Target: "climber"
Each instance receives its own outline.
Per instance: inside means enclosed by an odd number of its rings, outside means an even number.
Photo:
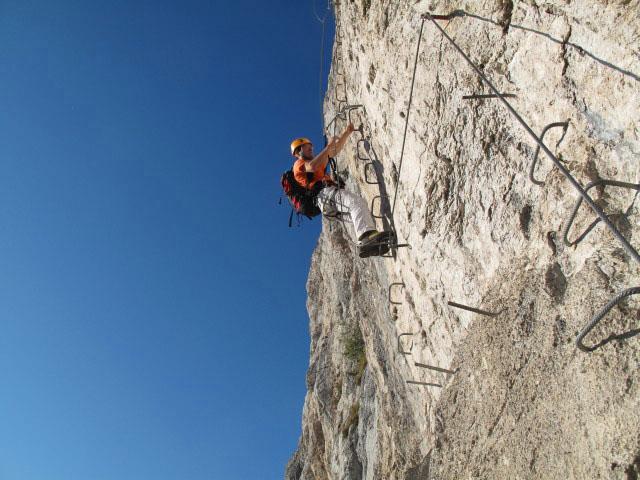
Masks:
[[[389,245],[392,232],[388,231],[377,231],[374,220],[365,201],[361,198],[339,187],[325,171],[330,158],[341,152],[348,138],[355,129],[353,124],[349,124],[341,136],[330,138],[326,147],[321,153],[314,157],[313,146],[307,138],[297,138],[291,144],[292,155],[297,158],[293,166],[293,170],[296,181],[306,189],[316,191],[315,202],[323,215],[334,215],[338,213],[348,213],[352,220],[358,241],[358,253],[361,258],[378,255],[383,255],[389,251]]]

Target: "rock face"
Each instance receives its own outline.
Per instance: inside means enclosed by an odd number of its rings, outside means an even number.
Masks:
[[[425,10],[443,15],[460,10],[450,21],[437,21],[501,92],[517,95],[508,99],[536,134],[555,121],[569,124],[548,129],[543,141],[581,185],[603,178],[638,184],[640,175],[640,8],[638,0],[555,1],[375,2],[368,0],[342,0],[335,8],[338,35],[324,112],[329,134],[341,133],[347,123],[346,115],[328,124],[346,104],[364,105],[350,112],[357,129],[337,161],[348,188],[372,202],[380,228],[393,226],[403,244],[391,258],[357,258],[351,225],[325,218],[307,283],[311,344],[301,440],[286,469],[286,479],[395,479],[638,478],[640,467],[640,325],[638,296],[621,301],[584,340],[599,347],[589,354],[576,349],[573,338],[618,291],[639,285],[640,267],[601,222],[588,231],[596,216],[583,202],[568,236],[576,245],[566,246],[562,232],[579,194],[541,151],[534,175],[540,186],[528,179],[536,144],[498,99],[466,100],[465,95],[491,93],[434,24],[419,17]],[[600,185],[588,191],[632,245],[640,245],[637,190]],[[424,26],[410,111],[408,104],[420,27]],[[491,317],[451,307],[448,300],[498,314]],[[453,370],[455,374],[425,369],[417,363]],[[442,388],[406,382],[438,383]]]

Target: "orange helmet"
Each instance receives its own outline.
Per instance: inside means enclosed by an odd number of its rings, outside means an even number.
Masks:
[[[297,148],[303,145],[312,143],[311,141],[305,138],[296,138],[291,144],[291,152],[293,156],[296,156],[295,152]]]

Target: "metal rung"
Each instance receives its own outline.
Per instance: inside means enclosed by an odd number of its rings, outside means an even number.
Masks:
[[[363,108],[365,107],[361,104],[357,104],[359,105],[351,105],[350,108],[347,109],[348,123],[353,123],[353,121],[351,117],[352,112],[358,109],[359,108]],[[362,126],[362,125],[357,129],[355,130],[359,130]]]
[[[576,345],[581,351],[590,352],[596,349],[597,345],[593,347],[587,347],[581,342],[584,338],[599,322],[612,308],[624,298],[628,296],[640,293],[640,287],[633,287],[635,288],[630,288],[623,291],[618,294],[603,307],[593,318],[590,322],[578,335],[575,340]]]
[[[494,313],[493,313],[478,309],[460,304],[455,302],[449,301],[448,300],[448,305],[454,307],[462,309],[483,315],[491,317],[494,317],[500,314],[502,312]]]
[[[569,241],[568,236],[569,232],[584,198],[580,197],[577,200],[573,210],[563,230],[563,236],[565,245],[570,246],[576,245],[585,238],[587,234],[591,231],[600,220],[600,218],[598,218],[588,227],[586,231],[573,242]],[[600,179],[588,184],[584,189],[585,192],[598,185],[607,185],[639,190],[640,190],[640,184],[635,184],[610,180]]]
[[[337,83],[335,87],[335,97],[337,101],[342,102],[347,102],[346,93],[346,85],[343,83]],[[345,91],[344,100],[338,97],[338,87],[340,86],[342,85]]]
[[[434,19],[435,20],[450,20],[453,18],[460,16],[464,16],[464,14],[461,14],[460,11],[453,11],[455,12],[445,15],[441,15],[431,14],[429,15],[425,14],[421,15],[421,19],[429,19],[429,17]]]
[[[384,218],[384,215],[377,216],[372,212],[374,212],[373,207],[376,199],[381,198],[379,199],[386,198],[388,199],[390,197],[387,195],[379,195],[374,197],[373,197],[370,210],[371,210],[371,214],[373,218],[382,219]],[[381,211],[382,214],[382,204],[380,209]]]
[[[370,144],[367,139],[363,138],[362,138],[358,140],[356,147],[356,155],[359,160],[370,162],[371,160],[370,155],[369,157]],[[367,157],[366,158],[360,155],[360,147],[359,149],[360,144],[363,144],[363,146],[367,155]]]
[[[350,121],[350,112],[364,106],[361,104],[357,104],[349,105],[342,101],[338,103],[338,111],[329,123],[325,127],[325,132],[328,131],[329,126],[337,122],[337,118],[345,118],[345,114]],[[341,108],[342,103],[345,103],[344,107]]]
[[[369,169],[368,167],[372,167],[373,166],[373,162],[370,162],[365,164],[364,173],[365,182],[368,184],[377,185],[381,182],[375,181],[369,181],[367,174]],[[374,174],[376,173],[374,169]]]
[[[448,374],[456,374],[457,370],[455,371],[438,367],[433,366],[415,362],[415,366],[440,372]]]
[[[391,243],[392,242],[388,243],[389,249],[390,249],[388,254],[384,254],[379,256],[382,258],[394,258],[395,256],[394,249],[402,248],[404,247],[408,247],[409,249],[413,249],[412,248],[410,244],[403,244]]]
[[[466,95],[461,98],[468,100],[473,99],[482,99],[499,98],[499,96],[495,94],[474,94],[470,95]],[[518,97],[514,94],[504,94],[503,92],[502,97],[507,98],[516,98]]]
[[[393,250],[399,248],[407,247],[411,250],[412,248],[410,244],[403,244],[393,243],[393,241],[397,242],[397,238],[394,233],[394,237],[390,237],[390,241],[388,244],[390,249],[390,253],[387,255],[381,255],[381,257],[386,258],[393,258],[394,256]]]
[[[540,145],[537,145],[534,155],[529,174],[529,178],[534,184],[539,185],[543,185],[546,183],[543,181],[539,181],[534,178],[534,174],[537,162],[537,158],[540,150]],[[544,128],[539,138],[542,141],[547,131],[552,128],[557,127],[563,127],[564,131],[562,136],[559,142],[563,139],[568,127],[568,122],[556,122],[548,125]]]
[[[412,250],[412,248],[410,244],[397,244],[389,243],[390,253],[387,255],[381,255],[381,257],[386,258],[392,258],[394,257],[393,250],[398,248],[407,247]]]
[[[397,286],[402,286],[404,289],[405,285],[403,282],[394,282],[396,283],[392,283],[389,285],[388,294],[388,298],[390,303],[394,305],[402,305],[402,302],[394,302],[391,298],[391,293],[392,287]]]
[[[398,342],[398,352],[401,354],[406,355],[410,355],[411,353],[410,351],[408,352],[403,351],[402,348],[401,341],[401,337],[406,336],[413,336],[413,334],[411,333],[403,333],[399,335],[397,340]],[[413,341],[412,344],[409,350],[411,350],[413,346]]]
[[[422,382],[410,380],[407,380],[406,383],[411,384],[427,386],[430,386],[442,388],[442,385],[433,383]]]

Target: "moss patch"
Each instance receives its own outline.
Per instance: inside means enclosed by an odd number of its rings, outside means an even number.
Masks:
[[[350,430],[352,426],[357,426],[359,421],[359,411],[360,405],[357,401],[351,408],[349,416],[342,430],[342,434],[344,438],[347,438]]]
[[[366,356],[366,354],[363,354],[360,359],[357,367],[355,379],[357,386],[361,384],[362,377],[366,368],[368,362]]]

